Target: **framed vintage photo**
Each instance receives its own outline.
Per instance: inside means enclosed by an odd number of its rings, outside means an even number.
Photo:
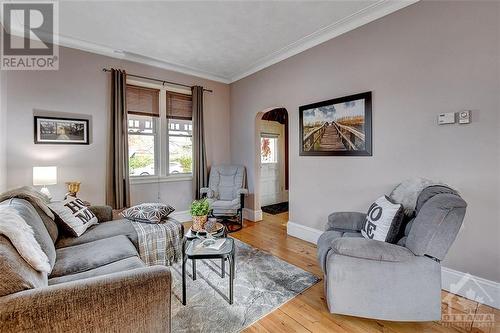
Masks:
[[[300,156],[372,156],[372,109],[371,92],[366,92],[302,106],[299,108]]]
[[[35,144],[89,144],[89,120],[85,119],[76,119],[53,117],[34,116],[34,140]]]

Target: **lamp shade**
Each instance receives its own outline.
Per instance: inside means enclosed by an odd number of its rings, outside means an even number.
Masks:
[[[53,166],[48,166],[50,167],[33,167],[33,185],[36,186],[40,186],[53,185],[57,184],[57,167]]]

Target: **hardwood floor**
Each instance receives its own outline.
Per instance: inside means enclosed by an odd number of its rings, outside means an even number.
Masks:
[[[449,313],[459,318],[463,315],[469,314],[468,318],[476,318],[476,321],[446,323],[442,322],[408,323],[392,322],[329,314],[323,291],[323,280],[316,284],[276,310],[246,329],[245,333],[260,332],[269,333],[292,332],[337,332],[341,333],[356,332],[364,333],[373,332],[405,333],[416,332],[435,332],[439,333],[456,332],[492,333],[500,331],[500,311],[455,295],[451,295],[451,302],[442,304],[443,314]],[[248,244],[266,251],[284,260],[316,275],[322,278],[322,272],[316,261],[316,246],[286,234],[286,224],[288,220],[288,213],[273,215],[264,213],[264,220],[260,222],[245,221],[243,229],[230,235]],[[446,297],[449,293],[442,291],[442,298]],[[479,321],[479,317],[483,318],[483,322]]]

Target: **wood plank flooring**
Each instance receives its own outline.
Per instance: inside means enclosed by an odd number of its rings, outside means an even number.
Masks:
[[[376,320],[330,314],[327,307],[323,291],[323,280],[246,329],[244,333],[326,332],[350,333],[355,332],[365,333],[378,332],[397,333],[430,332],[443,333],[469,332],[478,333],[500,333],[500,311],[490,307],[468,300],[452,294],[452,301],[447,304],[443,303],[443,313],[450,313],[458,316],[470,314],[466,318],[473,318],[477,320],[450,323],[446,322],[405,323]],[[248,244],[266,251],[284,260],[316,275],[322,278],[322,272],[316,261],[316,246],[286,234],[286,224],[288,220],[288,213],[273,215],[264,213],[264,220],[260,222],[245,221],[243,229],[230,235]],[[443,290],[442,297],[446,297],[448,293]],[[479,320],[481,314],[483,321]]]

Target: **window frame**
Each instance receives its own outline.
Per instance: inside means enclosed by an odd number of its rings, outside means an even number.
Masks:
[[[168,119],[166,116],[166,95],[167,91],[191,95],[191,91],[187,89],[184,89],[166,84],[164,85],[132,79],[127,79],[127,84],[149,88],[160,89],[159,100],[160,115],[157,119],[153,119],[153,126],[156,126],[155,155],[155,169],[156,175],[136,176],[129,176],[130,182],[132,185],[139,184],[149,184],[167,182],[188,181],[192,181],[192,173],[185,173],[169,174],[169,167],[170,163],[169,158],[170,154],[169,147]]]

